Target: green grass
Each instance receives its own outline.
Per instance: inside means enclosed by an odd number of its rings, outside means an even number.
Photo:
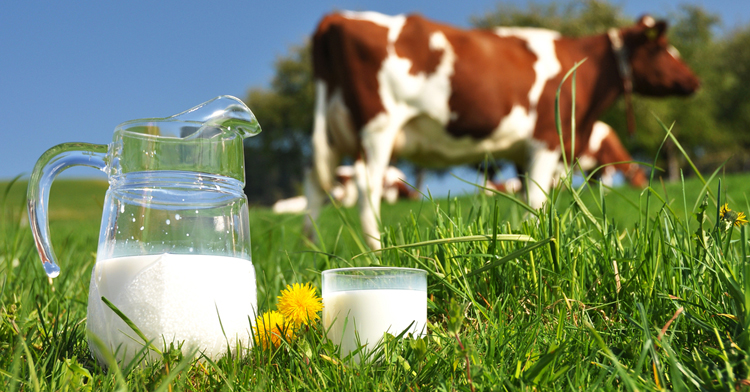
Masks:
[[[378,253],[365,253],[355,210],[326,208],[319,223],[319,241],[309,242],[302,234],[302,216],[277,216],[262,207],[251,209],[252,246],[261,312],[274,307],[279,290],[293,282],[311,282],[319,288],[322,269],[375,264],[424,268],[428,271],[428,334],[423,340],[391,339],[376,360],[359,365],[343,364],[319,325],[275,351],[247,350],[239,357],[200,362],[182,357],[178,351],[167,352],[162,362],[105,371],[91,359],[84,332],[89,278],[94,261],[105,184],[99,182],[57,181],[51,195],[52,236],[63,274],[50,282],[43,273],[23,212],[25,184],[3,185],[0,236],[0,313],[0,389],[9,391],[108,390],[504,390],[508,389],[729,390],[747,388],[750,310],[747,229],[716,230],[716,198],[721,177],[721,198],[737,211],[750,211],[746,195],[750,194],[750,175],[713,177],[707,188],[695,177],[676,184],[655,183],[649,191],[618,188],[605,194],[596,185],[582,191],[578,202],[569,191],[562,192],[554,205],[531,215],[517,202],[503,197],[465,196],[458,198],[400,202],[393,206],[383,205],[384,243],[391,248]],[[524,234],[537,242],[495,241],[500,234]],[[488,236],[482,240],[460,241],[464,236]],[[702,207],[707,189],[713,193]]]

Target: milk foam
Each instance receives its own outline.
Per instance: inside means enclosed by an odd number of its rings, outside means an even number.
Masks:
[[[355,328],[361,344],[367,344],[367,351],[375,348],[385,332],[395,335],[401,334],[413,321],[415,323],[408,331],[418,336],[423,335],[426,323],[427,313],[426,308],[427,300],[426,291],[408,290],[377,289],[379,290],[358,290],[334,292],[323,295],[323,322],[329,338],[336,344],[340,344],[342,357],[357,349],[355,334]]]
[[[143,348],[144,343],[100,298],[105,297],[129,318],[160,351],[166,343],[184,341],[183,352],[196,347],[210,358],[217,359],[226,353],[227,345],[234,349],[239,341],[244,348],[252,344],[250,320],[254,320],[257,310],[257,298],[254,265],[248,260],[230,257],[203,255],[164,254],[115,258],[98,261],[92,273],[89,295],[87,329],[101,339],[113,353],[117,351],[116,358],[126,364]],[[103,364],[104,358],[99,350],[90,342],[92,353]]]

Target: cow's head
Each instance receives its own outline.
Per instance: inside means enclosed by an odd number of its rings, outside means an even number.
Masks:
[[[700,83],[697,77],[681,59],[676,49],[668,44],[666,36],[667,25],[665,21],[657,21],[649,16],[642,16],[635,26],[623,29],[621,33],[625,49],[629,57],[632,74],[633,91],[637,93],[650,96],[689,95],[697,90]]]

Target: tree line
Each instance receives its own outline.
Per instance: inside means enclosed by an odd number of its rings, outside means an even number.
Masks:
[[[633,102],[636,119],[636,134],[628,136],[624,102],[620,100],[600,118],[616,129],[623,142],[636,160],[652,163],[656,157],[658,176],[675,179],[687,164],[674,144],[666,143],[656,155],[666,135],[656,118],[668,125],[674,123],[673,132],[692,161],[703,173],[715,170],[742,171],[750,169],[750,31],[750,25],[736,27],[730,31],[720,32],[722,19],[696,5],[685,3],[668,15],[651,14],[654,18],[667,20],[669,24],[668,37],[685,61],[701,79],[701,89],[690,98],[649,98],[634,96]],[[251,88],[244,99],[260,121],[263,131],[260,135],[246,140],[245,150],[246,170],[246,193],[252,203],[270,204],[279,199],[301,194],[305,167],[309,166],[311,154],[310,139],[313,119],[314,93],[310,47],[308,41],[292,47],[275,62],[275,75],[269,88]],[[567,36],[580,36],[603,33],[609,28],[632,25],[640,15],[625,15],[621,7],[604,0],[578,1],[543,3],[530,2],[523,8],[499,2],[495,10],[471,17],[470,22],[474,27],[516,26],[541,27],[556,30]],[[691,170],[683,170],[685,176],[690,176]]]

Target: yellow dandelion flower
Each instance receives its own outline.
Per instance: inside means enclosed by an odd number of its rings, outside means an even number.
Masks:
[[[319,313],[323,307],[321,299],[317,296],[314,288],[310,283],[304,284],[295,283],[294,285],[287,285],[286,289],[282,291],[280,296],[278,296],[278,310],[285,316],[288,321],[296,327],[310,323],[319,319],[318,311]]]
[[[720,219],[725,222],[727,228],[732,225],[736,226],[738,227],[748,223],[747,217],[744,212],[736,212],[728,208],[728,203],[725,203],[720,209]]]
[[[265,349],[269,348],[271,345],[276,348],[280,346],[282,336],[287,340],[293,340],[293,331],[286,325],[284,316],[277,311],[269,311],[256,318],[255,326],[253,327],[254,333],[255,343]]]
[[[725,203],[720,209],[720,219],[724,219],[725,216],[728,211],[732,211],[728,208],[728,203]]]
[[[738,214],[737,218],[734,223],[734,225],[739,227],[740,226],[748,223],[747,217],[746,216],[744,212],[738,212]]]

